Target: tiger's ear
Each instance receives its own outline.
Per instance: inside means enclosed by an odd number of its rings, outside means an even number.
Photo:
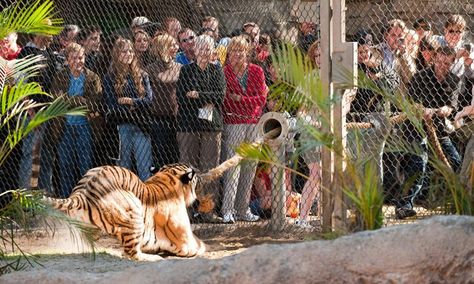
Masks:
[[[150,166],[150,168],[149,169],[152,174],[156,174],[159,170],[160,169],[154,166]]]
[[[186,172],[182,175],[181,175],[180,179],[183,184],[189,184],[196,174],[197,173],[194,169],[190,168],[186,170]]]

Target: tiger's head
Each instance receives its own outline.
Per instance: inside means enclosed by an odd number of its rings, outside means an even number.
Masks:
[[[193,167],[189,165],[182,163],[176,163],[163,166],[157,171],[155,167],[150,169],[152,173],[168,173],[178,178],[183,186],[183,192],[185,199],[186,205],[189,206],[196,200],[197,196],[196,192],[200,183],[199,180],[199,175],[200,171]]]

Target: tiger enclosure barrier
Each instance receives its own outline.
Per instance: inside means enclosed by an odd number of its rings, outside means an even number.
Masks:
[[[146,178],[148,166],[159,167],[177,162],[187,162],[204,172],[234,156],[236,147],[242,142],[253,142],[261,134],[271,144],[281,163],[303,174],[282,174],[283,169],[274,167],[267,173],[244,161],[229,175],[209,185],[205,191],[212,194],[215,207],[212,212],[200,212],[199,205],[193,205],[189,212],[194,228],[213,234],[226,226],[235,229],[254,226],[258,230],[294,230],[283,223],[296,223],[302,216],[286,216],[285,187],[291,186],[291,192],[302,198],[305,181],[301,176],[309,176],[310,169],[301,154],[285,138],[286,119],[275,113],[287,111],[294,117],[296,112],[284,109],[271,109],[276,91],[272,86],[285,80],[274,68],[274,56],[279,47],[288,42],[299,50],[314,64],[319,64],[321,84],[329,103],[326,110],[330,123],[321,130],[338,141],[348,140],[346,131],[356,127],[368,130],[372,125],[363,123],[365,118],[374,113],[388,117],[387,112],[376,93],[357,90],[357,100],[351,103],[349,114],[343,113],[347,103],[341,99],[344,80],[339,72],[343,63],[351,72],[356,67],[363,67],[365,73],[376,81],[383,76],[380,88],[393,89],[392,94],[407,95],[410,80],[416,69],[412,61],[423,54],[409,48],[413,45],[428,52],[452,37],[461,38],[455,47],[460,56],[471,49],[474,20],[474,8],[468,0],[442,1],[375,1],[365,0],[325,1],[299,0],[245,1],[204,0],[154,1],[150,0],[82,1],[55,0],[57,15],[64,19],[65,31],[53,38],[44,38],[38,41],[24,34],[4,40],[11,45],[2,49],[3,57],[14,58],[13,38],[23,49],[22,57],[35,45],[44,45],[49,64],[36,78],[53,97],[66,96],[72,105],[85,105],[90,111],[84,120],[70,117],[45,124],[28,137],[14,150],[5,164],[0,167],[0,192],[15,188],[41,188],[56,196],[67,195],[87,169],[104,165],[121,165]],[[322,146],[320,184],[310,184],[311,189],[322,193],[309,202],[313,204],[306,219],[319,232],[321,220],[325,231],[349,229],[351,221],[346,217],[348,201],[342,189],[342,177],[346,174],[342,157],[336,157],[334,149]],[[412,181],[403,155],[383,150],[383,178],[381,190],[383,197],[384,226],[413,221],[417,218],[396,219],[394,200],[402,199]],[[65,46],[73,41],[84,47],[85,67],[97,75],[101,84],[90,84],[96,76],[86,76],[83,97],[76,96],[81,90],[68,88],[67,60]],[[426,210],[417,205],[415,209],[420,216],[449,213],[442,205],[450,204],[448,189],[438,181],[427,185],[427,200],[432,201],[434,210]],[[203,73],[189,67],[196,56],[193,49],[198,41],[201,48],[208,35],[214,41],[211,71]],[[130,79],[113,84],[114,72],[125,79],[117,54],[121,47],[130,47],[134,52],[135,59]],[[463,76],[459,95],[448,98],[457,111],[471,104],[472,79],[467,72]],[[468,124],[449,134],[462,157],[472,130]],[[250,72],[237,73],[242,43],[231,42],[238,35],[247,41],[251,50],[246,55]],[[404,137],[400,128],[403,114],[392,119],[390,139],[412,141],[416,134],[410,132]],[[442,161],[449,162],[438,139],[429,130],[428,137]],[[449,16],[460,14],[466,22],[449,29],[445,27]],[[271,192],[267,206],[259,208],[260,187]],[[387,41],[386,27],[390,22],[401,29]],[[392,61],[386,50],[387,42],[398,45]],[[273,208],[275,214],[256,216],[254,208],[266,210]],[[141,81],[150,81],[135,95],[132,87]],[[413,43],[409,40],[417,34],[427,36],[425,40]],[[365,68],[358,56],[365,52],[369,54]],[[1,143],[7,143],[4,134],[8,127],[1,125]],[[276,139],[270,132],[282,125],[282,131]],[[284,157],[284,151],[297,153],[294,160]],[[0,4],[2,10],[17,1],[9,0]],[[298,85],[287,91],[292,95],[298,92]],[[199,91],[202,97],[192,97],[191,91]],[[128,86],[117,93],[120,83]],[[341,148],[347,151],[348,145],[341,141]],[[301,135],[297,134],[293,141],[299,142]],[[358,114],[362,116],[352,120],[347,119]],[[271,113],[274,117],[262,123]],[[349,80],[358,80],[353,73]],[[385,65],[394,68],[389,73]],[[368,137],[373,142],[380,137]],[[429,105],[438,101],[430,98]],[[170,55],[176,60],[168,61]]]

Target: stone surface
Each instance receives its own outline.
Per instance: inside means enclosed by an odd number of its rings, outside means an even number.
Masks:
[[[330,241],[310,241],[302,243],[277,245],[263,245],[252,247],[239,254],[215,260],[204,259],[178,260],[166,260],[156,263],[147,263],[139,266],[133,265],[120,271],[106,272],[57,271],[52,267],[36,271],[11,273],[0,277],[0,283],[89,283],[93,281],[97,283],[257,283],[393,283],[474,283],[474,217],[460,216],[441,216],[422,221],[416,224],[389,227],[376,231],[359,233]]]

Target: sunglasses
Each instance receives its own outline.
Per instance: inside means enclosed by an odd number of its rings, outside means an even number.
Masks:
[[[448,31],[449,33],[453,33],[460,34],[464,32],[460,30],[456,30],[450,29]]]
[[[421,29],[425,31],[430,31],[431,29],[431,27],[425,25],[421,25],[417,28],[420,29]]]
[[[190,37],[182,39],[181,40],[182,43],[185,43],[193,41],[195,38],[194,36],[190,36]]]
[[[204,28],[202,29],[201,30],[201,34],[208,32],[210,32],[214,33],[216,30],[217,29],[209,28]]]

